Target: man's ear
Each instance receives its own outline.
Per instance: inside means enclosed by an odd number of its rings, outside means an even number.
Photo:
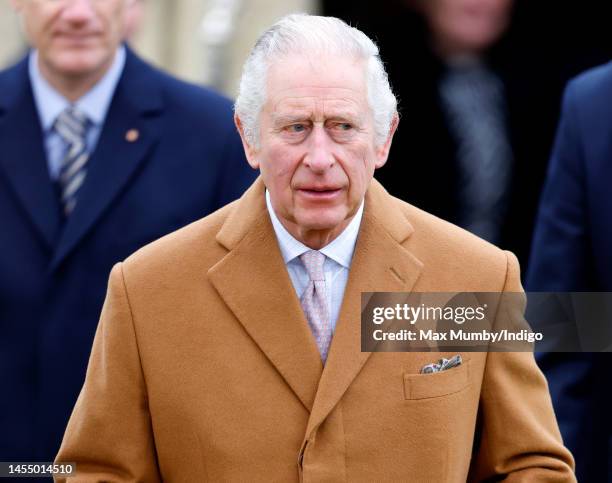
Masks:
[[[240,118],[235,113],[234,117],[234,121],[240,135],[242,142],[244,151],[248,162],[250,166],[254,169],[259,169],[259,165],[258,158],[259,150],[250,144],[247,139],[244,132],[244,127]]]
[[[396,112],[391,122],[388,135],[386,141],[380,146],[376,148],[376,156],[377,158],[375,166],[376,169],[381,168],[387,161],[393,137],[395,133],[399,123],[399,117]]]

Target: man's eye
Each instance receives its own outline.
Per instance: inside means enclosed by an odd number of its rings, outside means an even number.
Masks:
[[[303,124],[293,124],[288,127],[288,129],[290,132],[299,133],[303,132],[306,130],[306,126]]]
[[[347,131],[352,129],[353,128],[352,124],[348,123],[339,123],[335,126],[339,129],[343,131]]]

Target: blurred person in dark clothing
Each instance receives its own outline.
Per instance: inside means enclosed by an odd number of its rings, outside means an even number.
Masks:
[[[485,54],[507,28],[512,0],[419,0],[413,4],[423,16],[429,28],[429,43],[437,63],[433,91],[440,116],[439,120],[445,127],[453,162],[448,168],[452,173],[452,183],[446,196],[452,201],[448,214],[456,223],[490,242],[500,243],[503,221],[506,217],[513,165],[513,155],[507,125],[506,89],[499,75],[487,65]],[[434,168],[436,177],[440,166]]]
[[[376,176],[393,194],[472,231],[482,237],[516,253],[522,265],[526,265],[538,198],[544,178],[558,113],[558,106],[563,84],[580,67],[591,64],[610,51],[611,40],[601,41],[591,33],[578,39],[562,40],[562,35],[567,37],[566,19],[583,20],[586,15],[552,3],[503,0],[384,0],[366,12],[366,2],[358,0],[352,4],[327,1],[325,13],[348,19],[378,39],[389,67],[389,76],[400,100],[402,123],[387,164]],[[602,31],[604,27],[594,24],[592,31]],[[568,22],[573,28],[591,28]],[[555,22],[551,21],[550,12],[555,9]]]
[[[561,292],[565,291],[612,292],[612,198],[609,193],[612,176],[612,62],[584,73],[569,83],[564,97],[562,114],[539,211],[526,285],[529,290]],[[541,353],[537,359],[547,378],[565,443],[575,456],[578,481],[603,483],[612,481],[612,418],[610,410],[612,387],[609,370],[612,359],[608,353]]]
[[[121,43],[134,20],[131,0],[12,0],[33,50],[16,65],[0,73],[0,221],[0,377],[3,395],[0,399],[0,461],[52,461],[59,447],[63,431],[82,384],[111,266],[143,245],[213,211],[241,195],[254,178],[244,159],[240,139],[233,125],[231,102],[213,92],[182,82],[151,67]]]

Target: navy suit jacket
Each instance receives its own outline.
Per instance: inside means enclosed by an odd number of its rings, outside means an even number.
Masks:
[[[155,69],[128,50],[125,67],[112,100],[95,152],[90,157],[87,177],[79,193],[77,207],[65,223],[61,222],[58,197],[48,174],[41,127],[34,104],[26,60],[0,74],[0,392],[0,461],[52,461],[59,447],[68,418],[81,387],[111,267],[143,245],[205,215],[240,196],[257,174],[248,166],[232,118],[231,101],[208,90],[184,83]],[[138,130],[137,140],[125,139],[128,130]]]
[[[570,82],[565,92],[561,119],[540,206],[526,284],[527,289],[533,291],[612,291],[612,62],[586,72]],[[612,482],[612,358],[608,353],[588,354],[547,353],[539,355],[538,360],[548,379],[559,423],[566,444],[575,455],[578,481],[593,482]]]

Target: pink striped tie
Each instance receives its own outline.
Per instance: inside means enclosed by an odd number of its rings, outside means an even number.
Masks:
[[[323,266],[325,259],[325,255],[317,251],[311,250],[301,255],[300,258],[309,276],[309,283],[301,299],[301,304],[312,332],[314,336],[323,361],[325,363],[329,346],[331,341],[331,329],[324,275]]]

